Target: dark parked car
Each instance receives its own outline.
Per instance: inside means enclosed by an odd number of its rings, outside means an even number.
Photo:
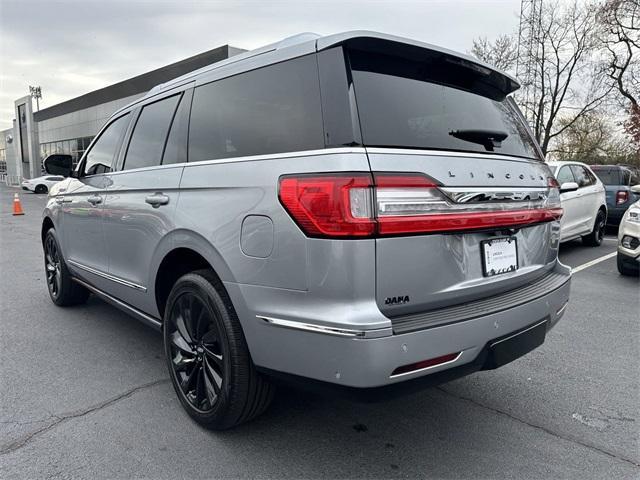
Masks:
[[[607,225],[618,226],[624,213],[631,204],[640,199],[640,195],[636,194],[631,191],[632,186],[640,184],[640,174],[633,169],[624,166],[616,165],[593,165],[591,167],[594,173],[598,176],[605,186],[608,212],[607,221]]]

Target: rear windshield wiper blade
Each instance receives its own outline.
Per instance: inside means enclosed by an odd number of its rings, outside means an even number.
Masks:
[[[453,136],[462,140],[483,145],[488,151],[492,151],[496,148],[500,148],[502,142],[509,136],[505,131],[487,130],[464,129],[466,130],[453,130],[449,132],[449,135]]]

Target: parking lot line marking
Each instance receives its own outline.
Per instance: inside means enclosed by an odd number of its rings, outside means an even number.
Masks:
[[[585,269],[602,262],[613,257],[617,255],[617,252],[613,252],[608,254],[578,266],[574,268],[572,268],[572,273],[576,273],[580,271]]]

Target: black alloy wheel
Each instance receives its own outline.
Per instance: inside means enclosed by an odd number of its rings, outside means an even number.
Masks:
[[[587,245],[596,247],[601,245],[603,241],[605,235],[606,225],[606,215],[601,209],[597,215],[592,232],[588,235],[583,237],[583,242]]]
[[[34,192],[37,194],[44,194],[48,192],[48,188],[44,185],[41,184],[36,186]]]
[[[225,430],[252,419],[262,413],[269,405],[273,397],[274,388],[256,369],[252,361],[242,327],[225,287],[217,276],[210,270],[204,269],[185,274],[176,281],[169,294],[163,314],[163,332],[166,362],[174,389],[182,406],[192,419],[208,429]]]
[[[48,235],[46,238],[44,247],[45,253],[45,263],[47,283],[50,295],[54,301],[59,298],[62,287],[62,268],[57,244],[53,235]]]
[[[167,334],[170,341],[170,352],[172,369],[183,396],[196,411],[203,413],[211,412],[215,407],[222,390],[225,374],[225,354],[218,323],[214,318],[216,314],[199,295],[191,292],[185,292],[179,296],[173,304],[169,316],[168,330]]]
[[[82,304],[88,299],[90,293],[85,287],[74,281],[71,274],[67,268],[60,248],[55,229],[51,227],[45,235],[43,241],[45,272],[48,290],[50,297],[54,304],[61,306],[68,306]]]

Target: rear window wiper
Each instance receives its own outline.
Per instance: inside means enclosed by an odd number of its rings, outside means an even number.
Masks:
[[[500,148],[502,142],[509,136],[505,131],[487,130],[464,129],[466,130],[452,130],[448,134],[459,139],[466,141],[483,145],[487,151],[492,151],[496,148]]]

